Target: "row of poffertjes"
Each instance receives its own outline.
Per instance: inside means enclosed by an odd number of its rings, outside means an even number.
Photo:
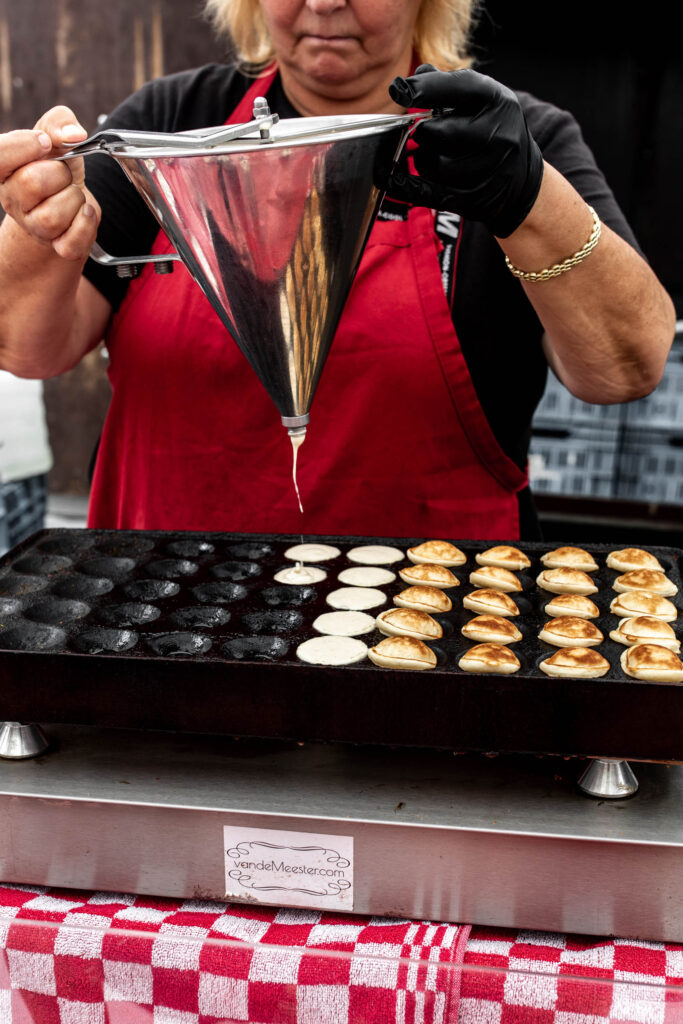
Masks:
[[[393,598],[395,607],[380,612],[374,620],[369,615],[363,633],[376,626],[386,637],[369,650],[361,641],[349,646],[350,662],[366,657],[382,668],[417,671],[437,667],[437,656],[428,644],[440,640],[444,631],[433,615],[447,613],[454,606],[446,591],[461,585],[451,568],[466,564],[467,556],[450,542],[432,539],[405,552],[412,565],[397,571],[408,587]],[[655,556],[640,548],[626,548],[608,553],[605,566],[620,573],[611,585],[616,594],[610,605],[610,612],[621,619],[609,637],[625,646],[620,665],[626,675],[646,681],[683,682],[683,664],[678,656],[681,644],[669,623],[676,620],[678,612],[670,598],[678,591]],[[565,546],[545,553],[540,560],[544,567],[536,579],[537,586],[552,596],[543,611],[550,617],[537,638],[559,649],[538,665],[546,675],[573,678],[599,678],[608,672],[611,664],[594,648],[604,641],[603,633],[590,621],[601,613],[589,596],[599,591],[590,573],[600,569],[593,556],[582,548]],[[497,545],[475,555],[478,566],[469,576],[469,582],[477,588],[463,598],[463,607],[476,613],[462,628],[463,637],[477,642],[457,662],[462,671],[491,674],[513,674],[522,667],[511,646],[522,639],[522,633],[510,620],[521,613],[511,595],[524,589],[515,573],[530,568],[532,562],[521,550],[510,545]],[[397,549],[369,545],[357,551],[376,554],[377,561],[394,561],[403,554]],[[322,637],[301,643],[296,653],[307,662]]]

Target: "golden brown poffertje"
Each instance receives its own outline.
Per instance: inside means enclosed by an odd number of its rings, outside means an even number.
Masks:
[[[414,609],[395,607],[381,612],[376,619],[377,628],[384,634],[390,636],[412,636],[426,641],[440,639],[443,635],[443,627],[427,612]]]
[[[665,597],[646,591],[637,590],[623,592],[613,599],[610,605],[610,613],[625,618],[641,615],[645,615],[657,618],[667,622],[676,621],[678,614],[675,605]]]
[[[479,589],[471,592],[463,598],[463,607],[479,614],[488,614],[506,617],[515,617],[520,615],[519,608],[508,594],[502,591],[490,589]]]
[[[610,670],[610,662],[594,649],[585,647],[567,647],[560,649],[548,658],[541,662],[539,666],[544,673],[550,676],[570,678],[600,678]]]
[[[478,564],[484,566],[495,566],[514,571],[522,570],[530,567],[532,561],[519,548],[508,545],[497,545],[476,554],[475,559]]]
[[[494,643],[481,643],[470,649],[461,656],[458,663],[462,670],[473,673],[500,674],[511,674],[517,672],[521,667],[520,661],[511,649],[505,645]]]
[[[625,618],[620,621],[617,628],[610,632],[610,638],[629,647],[639,643],[648,643],[663,646],[676,653],[680,651],[680,642],[671,626],[667,623],[651,616],[638,616],[630,618]]]
[[[604,639],[602,632],[592,623],[580,617],[564,616],[547,621],[539,634],[539,639],[554,646],[561,647],[587,647],[599,645]]]
[[[613,583],[613,589],[619,593],[636,590],[642,590],[663,596],[672,596],[676,594],[678,588],[662,571],[642,569],[628,572],[617,577]]]
[[[654,555],[642,549],[630,547],[610,552],[607,557],[606,564],[611,569],[624,573],[644,569],[659,571],[663,571],[663,567]]]
[[[430,540],[407,550],[407,557],[415,564],[431,563],[448,567],[457,566],[465,564],[467,557],[462,551],[450,542],[439,540]]]
[[[469,581],[474,587],[497,590],[504,592],[518,592],[523,590],[522,583],[510,570],[496,566],[482,566],[470,574]]]
[[[558,594],[571,593],[586,596],[598,592],[598,588],[588,574],[583,571],[570,568],[556,568],[543,570],[538,576],[536,580],[538,586],[547,591]]]
[[[382,640],[375,646],[369,649],[368,656],[373,663],[380,667],[398,670],[413,671],[420,671],[436,667],[437,661],[437,655],[421,640],[413,637],[401,636],[391,636]]]
[[[593,556],[583,548],[570,546],[563,546],[546,553],[540,559],[545,568],[569,568],[589,572],[596,571],[599,567]]]
[[[417,585],[406,588],[393,598],[394,604],[400,607],[410,608],[431,613],[444,613],[452,610],[452,602],[449,596],[442,590],[435,587]]]
[[[621,656],[621,667],[627,675],[640,680],[660,682],[683,682],[683,664],[678,656],[673,652],[662,646],[647,643],[643,643],[626,648]]]
[[[600,614],[599,609],[595,603],[586,596],[568,593],[570,594],[557,594],[552,600],[545,605],[544,612],[550,617],[572,616],[587,619],[597,618]]]
[[[522,639],[522,632],[508,619],[500,616],[483,614],[469,620],[461,629],[462,635],[471,640],[487,643],[509,644],[517,642]]]
[[[447,567],[432,563],[424,563],[409,566],[399,570],[399,576],[406,583],[412,585],[422,585],[445,589],[459,586],[459,580]]]

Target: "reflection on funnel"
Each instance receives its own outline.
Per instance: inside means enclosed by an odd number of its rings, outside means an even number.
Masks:
[[[238,139],[204,151],[173,150],[167,146],[148,150],[120,147],[111,152],[146,201],[180,256],[271,396],[288,430],[305,430],[312,399],[388,177],[416,115],[372,117],[303,118],[274,124],[268,140]]]

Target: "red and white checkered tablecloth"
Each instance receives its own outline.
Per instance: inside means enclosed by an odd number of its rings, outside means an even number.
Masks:
[[[470,928],[453,925],[332,914],[306,910],[256,908],[205,901],[150,898],[121,894],[77,892],[58,889],[0,885],[0,1024],[231,1024],[235,1021],[268,1024],[457,1024],[461,972],[438,967],[461,963]]]
[[[0,1024],[395,1024],[683,1024],[683,945],[519,931],[231,905],[207,901],[178,900],[0,884]]]
[[[460,1024],[635,1024],[683,1024],[683,945],[615,938],[604,938],[475,927],[471,931],[466,948],[460,1002]]]

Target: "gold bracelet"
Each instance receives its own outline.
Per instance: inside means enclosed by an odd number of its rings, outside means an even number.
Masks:
[[[505,255],[505,263],[510,272],[520,279],[529,282],[538,282],[545,281],[563,274],[579,264],[592,252],[600,239],[602,227],[600,220],[596,212],[592,207],[588,206],[593,218],[593,228],[589,238],[583,247],[561,262],[535,272],[524,271],[517,267]]]

